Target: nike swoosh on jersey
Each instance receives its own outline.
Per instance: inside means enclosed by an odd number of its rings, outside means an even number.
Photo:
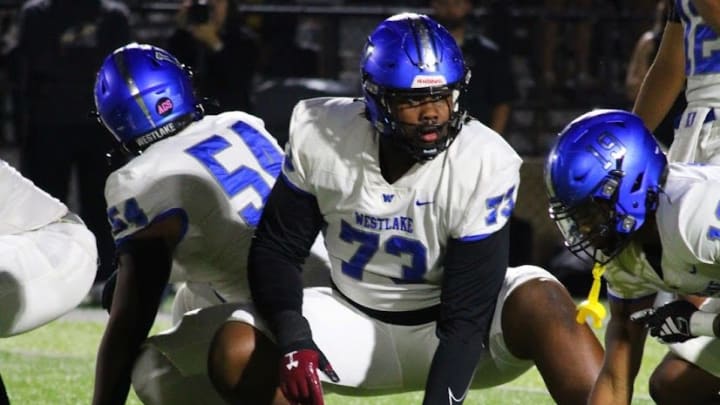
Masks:
[[[433,204],[434,201],[422,201],[416,200],[415,204],[417,205],[415,206],[423,206],[431,204]]]

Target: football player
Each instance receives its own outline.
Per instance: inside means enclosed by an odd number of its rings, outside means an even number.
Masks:
[[[34,185],[5,161],[0,160],[0,306],[0,339],[23,333],[48,323],[75,308],[89,292],[97,270],[97,251],[94,237],[79,218],[62,203]],[[0,377],[0,404],[8,402]]]
[[[715,403],[720,401],[720,367],[715,356],[720,355],[718,307],[711,299],[699,309],[687,301],[676,301],[651,310],[657,291],[712,297],[720,295],[720,166],[677,163],[668,163],[657,142],[637,115],[619,110],[598,110],[580,116],[562,131],[546,161],[546,180],[551,206],[550,213],[564,236],[566,246],[575,253],[607,265],[604,275],[607,281],[611,315],[606,334],[606,353],[602,370],[593,390],[592,404],[631,403],[633,383],[641,363],[647,325],[651,334],[666,342],[687,342],[683,345],[671,346],[669,354],[651,378],[650,393],[657,403]]]
[[[209,356],[210,378],[229,403],[281,403],[324,404],[322,387],[351,396],[424,390],[425,404],[462,404],[469,388],[492,387],[512,380],[536,364],[556,402],[583,403],[599,370],[603,351],[590,328],[575,323],[575,305],[562,285],[545,270],[530,265],[508,269],[508,222],[517,194],[521,159],[499,134],[466,115],[461,96],[469,78],[460,49],[447,30],[426,15],[407,13],[390,17],[378,25],[368,38],[361,61],[363,98],[319,98],[299,102],[293,111],[283,173],[271,192],[251,246],[249,265],[250,288],[257,311],[237,310],[215,336]],[[301,289],[299,266],[319,231],[324,235],[332,265],[332,286]]]
[[[717,94],[720,87],[720,55],[716,50],[720,41],[720,3],[713,0],[667,0],[668,16],[661,42],[655,58],[644,79],[632,110],[640,116],[651,131],[655,130],[670,109],[679,93],[684,89],[688,105],[676,123],[674,139],[667,154],[669,161],[720,163],[720,123],[714,109],[720,105],[720,98]]]
[[[209,339],[236,303],[249,301],[246,266],[250,240],[267,196],[281,168],[284,154],[258,118],[237,110],[207,116],[193,90],[190,71],[165,50],[148,45],[131,44],[116,50],[106,58],[98,72],[94,90],[98,118],[130,158],[126,165],[111,174],[106,183],[107,211],[117,246],[118,272],[110,306],[110,317],[98,352],[93,404],[124,404],[131,383],[144,404],[208,404],[221,403],[206,377],[206,361]],[[171,330],[147,338],[168,281],[183,282],[173,302]],[[321,249],[307,264],[323,270],[329,267]]]

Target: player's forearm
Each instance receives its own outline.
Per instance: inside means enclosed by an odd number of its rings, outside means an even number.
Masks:
[[[130,388],[130,377],[132,368],[139,345],[133,344],[123,335],[122,323],[109,323],[101,342],[97,357],[95,376],[95,384],[92,405],[101,405],[124,404]]]
[[[629,392],[626,383],[619,386],[616,385],[611,377],[605,373],[601,372],[591,392],[590,398],[588,402],[589,405],[625,405],[630,403],[632,396],[632,387],[629,387]]]
[[[639,89],[633,108],[633,112],[637,114],[643,121],[649,130],[654,131],[667,114],[675,100],[683,89],[684,81],[684,76],[674,71],[666,69],[660,66],[653,65],[648,72]]]
[[[163,292],[170,273],[170,257],[168,247],[162,239],[145,239],[139,240],[131,238],[119,246],[119,268],[110,316],[98,353],[93,404],[97,405],[114,404],[124,404],[130,385],[130,377],[134,363],[143,342],[147,337],[158,310]]]
[[[644,330],[615,312],[609,323],[606,332],[605,345],[606,349],[604,363],[595,385],[591,393],[590,404],[629,404],[632,398],[634,381],[638,373],[641,362],[644,342],[646,334]]]
[[[464,401],[483,348],[482,342],[475,342],[468,344],[457,342],[441,341],[433,358],[425,389],[424,405],[445,404],[445,403],[460,404]]]
[[[633,107],[633,112],[641,117],[649,130],[654,131],[669,111],[678,96],[683,89],[685,81],[683,37],[682,27],[676,23],[668,23],[659,50],[642,83]]]

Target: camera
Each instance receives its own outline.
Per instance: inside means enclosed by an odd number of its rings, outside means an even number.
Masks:
[[[210,17],[210,7],[207,0],[193,0],[188,10],[188,22],[191,24],[203,24],[208,22]]]

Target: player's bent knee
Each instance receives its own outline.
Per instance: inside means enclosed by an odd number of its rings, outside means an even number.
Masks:
[[[672,353],[668,353],[652,374],[649,381],[649,393],[653,400],[658,404],[697,403],[717,403],[720,384],[718,378],[699,367],[680,358]]]
[[[651,397],[656,404],[666,404],[677,403],[677,399],[683,400],[686,398],[676,398],[676,387],[674,383],[675,379],[670,375],[675,373],[672,373],[666,368],[660,366],[654,370],[649,380],[649,393]],[[681,392],[680,395],[684,395]]]
[[[240,398],[251,403],[270,403],[275,395],[275,391],[278,385],[277,369],[279,362],[279,355],[273,343],[259,331],[249,324],[235,321],[223,324],[215,335],[211,344],[208,356],[208,375],[217,392],[230,402],[236,399]]]
[[[244,368],[252,354],[254,347],[254,339],[247,339],[247,335],[252,332],[252,326],[239,322],[227,322],[222,325],[215,334],[211,343],[208,355],[208,375],[215,386],[221,391],[227,391],[232,389],[238,382],[241,378]]]

